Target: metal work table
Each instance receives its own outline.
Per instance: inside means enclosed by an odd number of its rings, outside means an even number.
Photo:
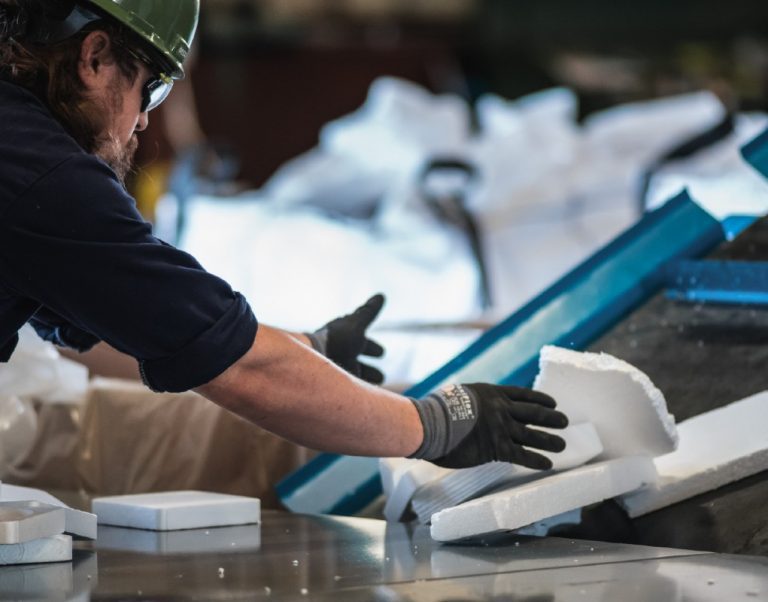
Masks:
[[[464,545],[444,545],[430,540],[427,528],[368,519],[301,515],[266,510],[259,526],[161,533],[102,527],[97,542],[77,542],[74,562],[0,568],[0,600],[177,600],[253,600],[416,601],[503,600],[507,601],[620,600],[627,602],[638,600],[768,600],[768,559],[556,538],[534,538],[506,534]]]

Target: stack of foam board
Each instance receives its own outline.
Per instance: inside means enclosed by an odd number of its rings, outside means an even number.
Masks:
[[[0,484],[0,565],[42,563],[68,561],[72,559],[72,537],[95,539],[96,533],[96,516],[89,513],[78,511],[68,507],[59,500],[39,490]]]
[[[65,525],[64,532],[78,539],[96,539],[97,531],[97,515],[71,508],[55,497],[42,490],[5,484],[1,484],[0,489],[0,502],[14,502],[33,501],[62,508],[65,516]]]
[[[533,387],[556,398],[559,409],[569,417],[570,425],[557,433],[567,441],[566,452],[551,455],[556,471],[537,472],[501,463],[435,475],[414,489],[411,502],[420,518],[431,520],[433,538],[445,541],[483,534],[498,530],[515,529],[647,486],[655,481],[656,471],[652,458],[672,452],[679,442],[673,416],[668,413],[663,395],[643,373],[627,363],[606,354],[587,353],[547,346],[541,350],[540,371]],[[491,487],[494,493],[473,500]]]
[[[24,502],[0,502],[0,565],[69,561],[72,557],[72,541],[70,536],[64,535],[65,521],[64,509],[58,507],[31,501]]]
[[[635,490],[654,482],[656,473],[652,458],[642,457],[624,457],[584,466],[475,499],[437,513],[432,517],[431,536],[438,541],[450,541],[492,533],[497,531],[514,530],[546,518],[551,517]]]
[[[542,472],[504,462],[493,462],[472,469],[454,470],[432,480],[416,490],[411,501],[414,510],[422,523],[429,522],[433,514],[503,485],[509,487],[518,486],[533,479],[541,478]],[[541,452],[553,461],[553,471],[567,470],[582,465],[600,455],[603,450],[601,442],[592,423],[586,422],[572,425],[560,433],[566,442],[566,449],[561,453]]]
[[[686,420],[679,425],[680,445],[676,451],[654,459],[660,478],[652,487],[621,497],[621,502],[631,517],[640,516],[768,469],[768,392],[763,392]]]
[[[461,471],[455,471],[437,466],[426,461],[403,458],[381,458],[379,463],[382,485],[386,499],[383,512],[387,521],[395,522],[400,520],[406,512],[416,491],[424,485],[442,476]]]

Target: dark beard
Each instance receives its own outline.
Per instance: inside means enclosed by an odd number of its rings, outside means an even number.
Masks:
[[[105,130],[103,134],[96,138],[94,154],[103,160],[112,168],[121,184],[125,187],[125,180],[133,166],[133,161],[138,145],[138,139],[135,132],[124,147],[117,138],[110,131]],[[125,82],[119,76],[111,83],[109,92],[110,98],[110,104],[104,107],[104,115],[110,115],[119,114],[123,107],[124,99]]]
[[[133,133],[127,145],[123,146],[117,140],[110,138],[99,142],[94,154],[100,158],[112,168],[121,183],[125,187],[125,179],[132,169],[133,165],[134,156],[138,147],[138,137]]]

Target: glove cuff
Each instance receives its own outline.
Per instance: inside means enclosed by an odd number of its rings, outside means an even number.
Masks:
[[[459,385],[450,385],[422,399],[411,399],[419,413],[422,422],[424,434],[422,444],[409,458],[413,458],[431,460],[443,457],[455,448],[469,433],[474,427],[477,421],[477,403],[469,390]]]
[[[311,333],[304,333],[308,338],[313,349],[322,355],[327,356],[328,333],[329,334],[327,327]]]

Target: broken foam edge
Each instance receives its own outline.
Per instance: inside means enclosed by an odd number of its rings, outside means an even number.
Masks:
[[[677,431],[674,414],[669,413],[664,395],[646,374],[631,364],[612,355],[602,352],[598,353],[583,351],[576,351],[552,345],[546,345],[541,348],[539,364],[539,372],[533,384],[534,389],[538,388],[548,364],[569,364],[584,370],[595,371],[616,371],[624,373],[647,392],[649,398],[660,419],[662,426],[673,443],[675,450],[679,444],[679,435]]]

